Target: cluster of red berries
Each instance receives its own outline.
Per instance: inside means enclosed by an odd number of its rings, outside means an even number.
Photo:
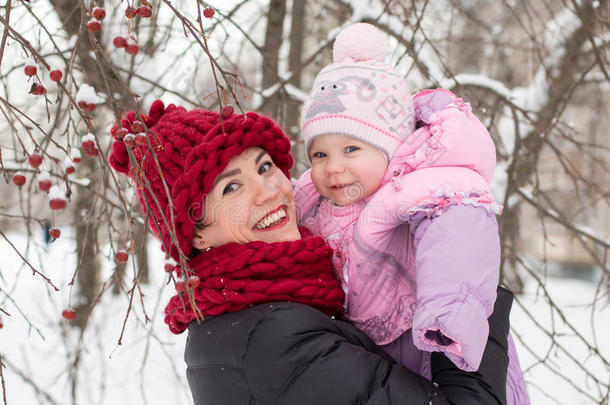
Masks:
[[[138,120],[134,120],[131,124],[131,128],[133,132],[131,132],[126,128],[119,128],[115,130],[112,134],[113,138],[117,140],[122,141],[130,148],[134,148],[138,146],[144,146],[148,144],[148,139],[145,125],[142,121]],[[149,133],[153,132],[149,130]]]
[[[38,169],[42,163],[43,160],[41,155],[37,152],[33,152],[28,159],[30,166],[35,169]],[[24,173],[18,170],[13,176],[12,180],[15,185],[19,187],[23,186],[26,182],[26,178]],[[50,183],[49,186],[50,189]]]
[[[117,48],[124,48],[126,53],[132,55],[136,55],[139,51],[139,46],[137,45],[137,41],[133,35],[126,37],[118,36],[113,39],[113,45]]]
[[[126,53],[132,55],[136,55],[139,51],[139,47],[136,39],[134,35],[130,35],[126,37],[122,36],[116,36],[113,40],[113,47],[120,49],[124,49]],[[125,17],[129,19],[133,19],[137,16],[143,18],[150,18],[152,15],[152,8],[148,2],[142,1],[144,4],[136,8],[132,6],[128,6],[125,11]]]
[[[99,32],[101,29],[101,24],[100,22],[105,18],[106,14],[105,10],[103,8],[95,7],[94,7],[91,14],[92,14],[93,18],[90,19],[87,24],[87,28],[90,32],[95,33]]]
[[[197,276],[190,276],[187,281],[176,281],[175,284],[175,288],[178,293],[185,293],[187,287],[192,290],[198,288],[201,282],[200,278]]]
[[[125,11],[125,17],[129,19],[132,19],[138,16],[142,18],[150,18],[152,15],[152,10],[151,6],[147,3],[136,8],[132,6],[128,6]]]
[[[36,95],[44,95],[46,92],[46,88],[38,78],[37,74],[38,72],[38,68],[36,64],[32,61],[27,61],[24,68],[24,72],[26,76],[30,77],[35,77],[35,80],[32,84],[30,89],[29,94]],[[59,69],[52,69],[49,74],[51,81],[58,82],[62,79],[63,75],[62,71]]]

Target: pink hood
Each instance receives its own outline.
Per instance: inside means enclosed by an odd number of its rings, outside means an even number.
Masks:
[[[394,154],[383,181],[384,185],[394,177],[406,174],[418,169],[437,167],[462,167],[476,171],[488,184],[491,179],[496,163],[495,147],[490,135],[484,125],[472,114],[470,105],[446,89],[422,90],[413,97],[416,121],[421,127],[412,133],[401,145]]]

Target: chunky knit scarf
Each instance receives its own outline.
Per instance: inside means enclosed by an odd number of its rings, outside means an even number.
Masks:
[[[190,322],[198,318],[242,310],[261,303],[275,301],[288,301],[306,304],[314,307],[329,315],[339,315],[343,309],[344,293],[332,270],[332,249],[319,237],[313,237],[306,228],[299,228],[303,239],[286,242],[268,243],[259,241],[242,244],[232,243],[200,253],[188,262],[190,275],[196,275],[201,281],[198,285],[186,292],[173,296],[165,309],[165,321],[173,333],[178,334],[183,332]]]

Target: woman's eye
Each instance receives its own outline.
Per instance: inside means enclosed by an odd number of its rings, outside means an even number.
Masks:
[[[323,152],[316,152],[312,154],[312,157],[315,158],[321,158],[326,157],[326,154]]]
[[[360,149],[356,146],[349,146],[345,148],[345,151],[348,153],[354,152]]]
[[[223,195],[224,195],[237,190],[239,186],[237,183],[233,182],[230,182],[232,183],[227,184],[223,190]]]
[[[265,173],[270,171],[273,167],[273,163],[271,162],[265,162],[260,166],[258,170],[258,174],[261,175]]]

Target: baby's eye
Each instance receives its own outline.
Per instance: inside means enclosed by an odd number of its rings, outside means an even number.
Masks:
[[[351,146],[346,147],[345,150],[346,153],[351,153],[356,151],[360,149],[359,147],[351,145]]]
[[[312,157],[315,158],[322,158],[326,157],[326,154],[323,152],[316,152],[312,154]]]
[[[238,183],[232,182],[228,184],[227,184],[223,190],[223,195],[236,191],[239,187]]]
[[[260,166],[258,170],[258,174],[261,175],[272,170],[274,166],[274,165],[272,162],[268,161],[266,162],[265,162]]]

